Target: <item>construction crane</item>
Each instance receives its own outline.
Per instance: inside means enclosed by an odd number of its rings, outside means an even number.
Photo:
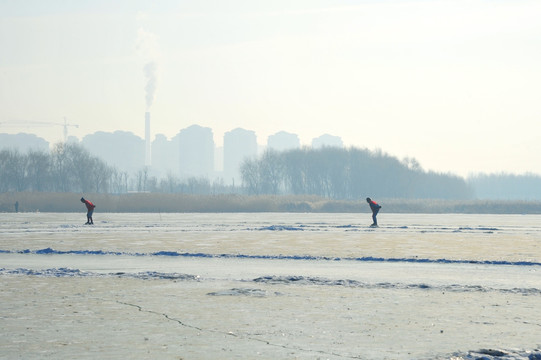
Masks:
[[[68,130],[68,126],[72,126],[77,128],[80,126],[77,124],[72,124],[68,123],[66,117],[64,117],[64,122],[62,123],[49,122],[33,121],[12,121],[0,122],[0,126],[13,127],[18,127],[41,126],[63,126],[64,142],[67,142]]]

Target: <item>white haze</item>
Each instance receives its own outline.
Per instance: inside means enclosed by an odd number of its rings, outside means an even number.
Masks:
[[[541,2],[528,0],[474,1],[324,1],[147,1],[131,2],[79,1],[30,1],[0,3],[0,133],[34,132],[51,142],[62,140],[61,126],[30,127],[26,121],[63,122],[64,116],[79,128],[69,127],[69,133],[80,138],[96,131],[125,130],[144,138],[144,112],[151,107],[153,136],[161,132],[170,138],[192,124],[213,128],[216,145],[221,146],[224,133],[238,127],[255,131],[260,145],[266,144],[267,137],[282,130],[299,135],[302,144],[309,145],[312,139],[326,133],[342,137],[344,145],[383,150],[397,157],[415,157],[425,169],[468,175],[477,172],[541,173],[541,86]],[[6,122],[19,122],[20,127],[6,126]]]

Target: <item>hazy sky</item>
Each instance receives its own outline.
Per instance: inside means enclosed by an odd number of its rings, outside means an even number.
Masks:
[[[149,105],[153,136],[161,132],[170,138],[193,123],[213,128],[216,145],[221,146],[224,133],[238,127],[256,131],[259,144],[266,144],[268,136],[282,130],[298,134],[303,145],[325,133],[342,137],[345,145],[381,150],[399,158],[415,157],[424,169],[465,175],[478,172],[541,173],[541,0],[364,1],[268,0],[120,1],[0,0],[0,133],[34,132],[51,142],[62,140],[62,126],[24,127],[24,121],[63,122],[64,117],[80,128],[69,127],[69,134],[79,137],[98,131],[125,130],[144,137],[144,113]],[[20,121],[21,127],[6,126]]]

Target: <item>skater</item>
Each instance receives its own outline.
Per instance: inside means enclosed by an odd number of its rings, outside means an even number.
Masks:
[[[87,208],[87,223],[86,221],[85,225],[94,225],[92,217],[95,206],[91,201],[84,199],[84,197],[80,198],[81,202],[85,204]]]
[[[372,227],[378,227],[377,221],[377,217],[376,219],[378,213],[381,208],[381,206],[374,201],[367,197],[366,200],[368,203],[372,211],[372,215],[373,223],[371,226]]]

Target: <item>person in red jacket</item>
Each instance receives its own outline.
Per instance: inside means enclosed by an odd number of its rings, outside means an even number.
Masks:
[[[80,198],[81,202],[85,204],[87,209],[87,223],[84,224],[86,225],[94,225],[92,217],[95,206],[91,201],[84,199],[84,197]]]
[[[377,220],[376,216],[381,208],[381,206],[374,201],[367,197],[366,200],[368,203],[372,211],[372,215],[373,223],[371,226],[372,227],[378,227]]]

